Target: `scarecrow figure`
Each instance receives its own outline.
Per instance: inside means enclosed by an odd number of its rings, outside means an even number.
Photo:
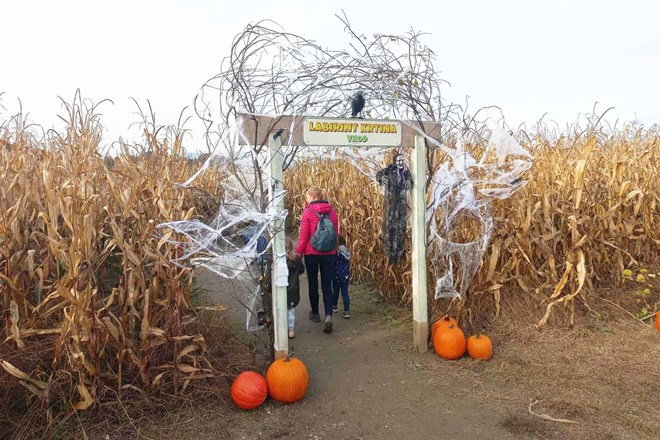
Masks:
[[[396,153],[391,164],[377,173],[376,178],[380,185],[384,185],[385,195],[384,205],[383,244],[383,249],[387,256],[390,264],[397,264],[401,259],[405,249],[405,244],[407,221],[407,192],[412,188],[413,184],[410,172],[406,165],[403,154]]]

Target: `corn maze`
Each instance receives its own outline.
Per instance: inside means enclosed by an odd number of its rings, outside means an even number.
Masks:
[[[45,407],[57,401],[81,411],[104,399],[111,389],[114,396],[133,389],[184,393],[191,383],[210,377],[216,372],[205,357],[206,337],[196,324],[190,298],[193,270],[171,263],[183,253],[171,232],[155,228],[159,223],[205,217],[214,212],[222,190],[222,174],[213,170],[196,179],[194,188],[182,189],[176,185],[186,180],[201,166],[186,159],[179,137],[147,132],[145,149],[139,155],[125,150],[112,158],[98,154],[100,119],[78,101],[69,107],[70,118],[65,132],[48,140],[36,139],[30,132],[8,123],[3,127],[0,154],[0,289],[4,337],[0,356],[4,374],[2,386],[23,388],[27,401]],[[658,263],[660,245],[658,161],[660,157],[660,139],[655,131],[622,132],[612,136],[594,132],[572,139],[550,140],[537,135],[522,143],[534,156],[535,167],[526,174],[527,185],[510,199],[497,202],[492,206],[495,226],[491,243],[466,298],[460,301],[430,301],[434,315],[468,307],[472,316],[500,311],[502,297],[524,293],[543,303],[547,313],[538,317],[538,326],[545,325],[555,306],[572,306],[603,286],[617,285],[632,272],[656,276],[643,268]],[[368,283],[387,300],[406,306],[410,301],[410,262],[390,267],[378,240],[382,225],[382,197],[380,189],[345,160],[297,161],[285,174],[289,229],[297,227],[306,186],[321,185],[339,210],[342,230],[353,250],[355,283]],[[463,240],[474,240],[474,226],[468,219],[456,229]],[[658,306],[651,300],[649,314]]]

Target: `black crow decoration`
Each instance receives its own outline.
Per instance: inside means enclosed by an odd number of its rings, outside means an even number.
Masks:
[[[351,99],[351,104],[352,116],[353,118],[357,117],[361,113],[364,108],[365,104],[365,99],[363,95],[362,91],[358,91]]]

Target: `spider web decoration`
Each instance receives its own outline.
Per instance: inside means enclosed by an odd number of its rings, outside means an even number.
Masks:
[[[200,265],[226,278],[240,281],[243,286],[240,299],[247,309],[246,328],[257,329],[255,316],[262,307],[258,283],[267,277],[268,257],[271,253],[274,220],[286,218],[286,210],[276,210],[268,197],[268,138],[251,143],[239,115],[292,115],[290,125],[281,135],[285,169],[295,161],[321,156],[346,159],[361,172],[374,180],[387,151],[381,148],[314,149],[292,145],[290,135],[306,116],[325,117],[350,117],[350,99],[360,90],[368,101],[363,111],[368,118],[402,120],[426,139],[429,174],[425,183],[431,196],[426,211],[427,235],[430,239],[428,253],[436,278],[436,297],[463,297],[490,241],[493,222],[488,207],[492,199],[509,197],[524,184],[520,175],[531,167],[531,156],[497,123],[486,124],[470,116],[462,106],[441,100],[441,90],[449,84],[439,76],[435,53],[421,42],[422,34],[412,31],[404,35],[374,35],[370,38],[356,33],[345,16],[339,17],[348,38],[348,50],[326,49],[312,41],[285,31],[269,20],[250,25],[234,39],[230,55],[222,61],[220,72],[203,86],[195,101],[195,111],[206,125],[206,144],[212,153],[198,172],[181,186],[191,188],[211,167],[219,168],[226,177],[221,183],[224,192],[215,217],[207,223],[197,220],[178,221],[159,225],[163,230],[170,229],[188,237],[183,256],[175,263]],[[455,242],[456,220],[467,213],[482,224],[480,238],[466,243]],[[435,121],[441,130],[443,142],[437,141],[420,128],[422,121]],[[477,144],[486,139],[489,147],[476,159],[462,147],[467,144]],[[458,134],[456,146],[446,144]],[[446,160],[441,163],[436,152],[443,153]],[[285,197],[283,190],[274,197]],[[458,286],[454,273],[460,274]]]
[[[435,278],[435,298],[463,298],[480,265],[489,244],[493,229],[493,220],[490,209],[491,200],[508,198],[522,187],[526,182],[520,176],[532,166],[531,155],[525,150],[505,131],[496,124],[493,119],[486,119],[487,129],[484,141],[487,145],[478,161],[464,149],[464,137],[459,137],[455,148],[450,148],[428,137],[427,141],[448,154],[451,160],[442,164],[432,176],[429,190],[431,194],[431,202],[426,209],[426,222],[431,239],[427,254],[432,265]],[[457,224],[464,215],[477,221],[480,234],[476,239],[463,242],[455,241]],[[459,263],[460,283],[455,280],[455,261]],[[492,163],[492,156],[496,157],[496,162]]]

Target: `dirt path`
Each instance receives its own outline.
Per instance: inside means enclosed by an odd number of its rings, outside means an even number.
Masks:
[[[227,399],[218,399],[219,392],[226,397],[226,390],[207,389],[209,398],[182,400],[169,407],[147,406],[130,420],[111,421],[87,437],[91,439],[195,440],[338,439],[425,439],[616,440],[656,440],[660,431],[660,408],[656,403],[660,385],[660,334],[653,326],[630,319],[629,313],[614,303],[610,309],[602,309],[599,320],[582,310],[574,329],[557,324],[539,331],[533,324],[541,310],[521,296],[500,317],[471,329],[467,320],[463,329],[470,334],[483,329],[492,336],[496,352],[489,362],[478,362],[467,357],[454,361],[441,360],[433,352],[418,354],[412,348],[410,312],[382,303],[375,294],[351,285],[351,320],[337,317],[333,334],[323,334],[321,323],[310,322],[306,279],[302,277],[302,301],[297,310],[297,337],[289,342],[297,357],[307,365],[310,381],[307,394],[302,401],[287,406],[268,399],[262,407],[248,412],[237,409]],[[234,285],[210,273],[203,273],[197,280],[208,292],[204,301],[229,306],[229,319],[235,323],[235,336],[253,342],[256,334],[244,332],[245,311],[233,297]],[[616,291],[610,298],[625,298],[626,292]],[[262,342],[247,346],[263,347]]]
[[[485,331],[494,339],[495,353],[489,362],[478,362],[467,357],[454,361],[444,361],[431,352],[419,355],[412,349],[411,318],[409,311],[383,304],[375,294],[351,285],[351,319],[336,318],[335,331],[330,335],[322,333],[322,324],[309,321],[306,277],[301,279],[302,301],[297,310],[297,337],[289,342],[296,356],[307,365],[311,382],[304,400],[287,406],[270,400],[254,411],[240,411],[229,402],[226,384],[233,378],[236,366],[249,364],[249,352],[232,337],[254,338],[243,330],[246,311],[234,300],[232,284],[206,272],[198,280],[208,293],[204,301],[228,306],[236,330],[233,336],[221,314],[222,331],[212,335],[229,342],[236,352],[222,353],[229,344],[216,344],[213,360],[218,380],[201,383],[195,391],[162,404],[167,397],[160,393],[152,403],[136,394],[124,395],[124,400],[109,400],[94,414],[77,413],[79,417],[47,437],[52,439],[87,438],[94,440],[139,439],[145,440],[288,439],[427,439],[616,440],[658,440],[660,429],[660,406],[656,403],[660,394],[660,334],[649,321],[631,319],[631,312],[614,301],[621,299],[638,308],[636,287],[601,292],[601,297],[591,292],[589,302],[609,305],[590,312],[584,307],[576,312],[576,325],[572,328],[560,324],[568,321],[569,307],[556,311],[566,315],[540,331],[534,325],[544,304],[533,307],[533,298],[520,295],[498,318],[475,325],[465,318],[462,322],[465,332]],[[237,353],[241,361],[231,364],[231,355]],[[223,368],[222,361],[234,367]]]
[[[250,412],[237,412],[230,420],[222,419],[222,430],[211,420],[208,425],[195,427],[196,438],[268,439],[272,438],[311,439],[500,439],[515,438],[500,425],[505,413],[471,399],[469,395],[455,393],[454,379],[423,366],[436,354],[416,354],[412,348],[411,316],[378,301],[374,295],[351,285],[351,319],[336,317],[333,334],[322,333],[322,324],[308,320],[307,280],[301,277],[301,302],[297,309],[296,338],[289,341],[293,351],[307,366],[310,378],[307,395],[302,401],[291,405],[283,405],[270,400],[258,410]],[[231,306],[238,325],[243,323],[244,311],[224,293],[223,282],[211,274],[204,274],[201,279],[212,302]]]

